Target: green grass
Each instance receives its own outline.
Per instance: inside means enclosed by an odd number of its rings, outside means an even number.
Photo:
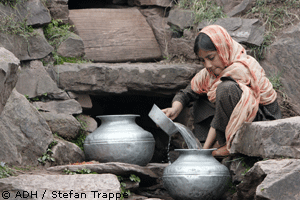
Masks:
[[[273,86],[273,87],[276,91],[280,91],[283,85],[282,86],[281,79],[280,81],[283,72],[277,72],[279,73],[274,73],[270,75],[272,76],[268,77],[270,81]]]
[[[266,50],[275,39],[275,33],[281,31],[281,30],[299,20],[299,14],[295,9],[300,8],[300,0],[285,0],[281,1],[275,0],[256,0],[255,5],[251,10],[250,9],[245,17],[246,19],[251,15],[260,20],[266,27],[266,31],[262,45],[260,47],[254,46],[250,46],[251,50],[254,55],[256,59],[260,60],[264,59],[264,57]],[[276,3],[276,7],[274,7],[273,3]]]
[[[92,61],[85,59],[81,57],[76,58],[72,57],[64,57],[57,54],[57,50],[61,43],[67,39],[71,34],[72,33],[71,29],[73,26],[68,24],[64,24],[63,25],[62,20],[56,20],[52,19],[51,23],[49,23],[46,27],[45,25],[43,29],[44,31],[45,37],[50,45],[54,47],[54,52],[53,50],[52,54],[54,61],[53,65],[60,65],[66,62],[71,63],[87,63]],[[43,61],[43,64],[45,65],[49,64]]]
[[[4,178],[14,175],[13,170],[6,166],[5,162],[0,162],[0,179],[3,178]]]
[[[0,4],[7,6],[9,6],[13,8],[15,8],[16,5],[22,3],[22,0],[0,0]]]
[[[261,45],[260,46],[252,45],[248,45],[249,49],[250,47],[250,52],[253,54],[254,58],[260,61],[264,59],[267,52],[268,48],[271,44],[275,38],[275,36],[269,32],[268,33],[264,35],[264,39]]]
[[[76,144],[79,148],[80,146],[80,149],[84,151],[84,142],[87,135],[86,134],[86,130],[87,126],[86,122],[83,121],[78,117],[75,118],[80,122],[81,126],[79,133],[79,135],[73,140],[71,142]]]
[[[223,13],[222,8],[217,5],[215,1],[209,0],[179,0],[175,1],[177,3],[177,7],[183,9],[191,9],[194,15],[194,24],[196,24],[203,21],[204,20],[213,21],[217,19],[218,18],[223,18],[227,16],[225,15],[227,14]]]

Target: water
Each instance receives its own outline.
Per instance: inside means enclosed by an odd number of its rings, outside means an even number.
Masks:
[[[202,146],[199,141],[194,135],[193,133],[189,128],[182,124],[175,122],[174,123],[175,125],[185,141],[188,147],[188,149],[202,149]],[[167,152],[168,163],[171,164],[170,157],[170,148],[171,136],[169,136],[169,140],[167,150],[168,154]]]
[[[170,157],[170,146],[171,140],[171,136],[169,136],[168,149],[167,150],[168,154],[167,152],[168,163],[171,164]]]
[[[189,128],[182,124],[175,122],[174,123],[175,125],[178,129],[186,143],[188,147],[188,149],[202,149],[202,146],[199,141],[194,135],[193,133]]]

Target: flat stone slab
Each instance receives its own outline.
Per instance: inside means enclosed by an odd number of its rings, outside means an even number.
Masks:
[[[118,162],[98,163],[96,161],[96,164],[88,164],[72,165],[68,165],[56,166],[47,168],[47,170],[57,172],[61,172],[65,169],[67,169],[71,171],[74,171],[84,169],[88,169],[92,171],[92,172],[96,172],[100,174],[105,173],[110,173],[118,175],[127,175],[134,174],[138,176],[142,179],[148,180],[148,182],[155,182],[155,180],[160,177],[159,176],[146,166],[142,166],[131,164]]]
[[[82,109],[80,105],[77,101],[73,99],[69,99],[69,100],[56,101],[42,102],[41,101],[33,102],[33,105],[38,109],[42,111],[51,112],[55,114],[69,114],[71,115],[76,114],[80,114],[82,113]]]
[[[300,124],[300,117],[294,117],[276,120],[270,121],[265,121],[248,123],[244,123],[244,124],[236,135],[234,139],[232,144],[231,153],[241,153],[250,156],[266,158],[279,158],[283,157],[288,158],[300,158],[300,140],[299,136]]]
[[[0,181],[2,196],[5,199],[37,199],[42,200],[64,199],[75,200],[80,199],[84,200],[89,199],[110,199],[120,199],[120,184],[116,176],[112,174],[77,174],[75,175],[20,175],[16,177],[12,177],[0,179]]]
[[[116,64],[98,63],[76,64],[66,64],[62,65],[58,65],[53,68],[58,79],[59,76],[59,87],[67,91],[72,91],[76,93],[82,93],[98,95],[105,94],[126,94],[135,92],[151,94],[174,95],[178,90],[186,87],[190,82],[193,76],[201,69],[201,65],[189,64],[172,64],[140,63],[135,64],[121,63]]]
[[[171,0],[130,0],[133,1],[135,5],[140,6],[155,6],[168,7],[172,7],[173,5],[173,1]]]
[[[135,8],[128,9],[90,9],[70,10],[69,17],[72,23],[73,23],[78,34],[82,38],[84,45],[86,58],[99,62],[114,62],[137,61],[147,61],[161,58],[162,56],[161,51],[151,28],[142,14]]]

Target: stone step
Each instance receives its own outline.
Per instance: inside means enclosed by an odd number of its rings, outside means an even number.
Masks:
[[[237,133],[232,143],[231,153],[240,153],[249,156],[253,157],[272,158],[300,158],[300,150],[299,152],[300,144],[299,132],[300,128],[300,116],[276,120],[268,121],[245,122],[241,128]]]
[[[136,61],[140,61],[160,59],[162,56],[161,51],[152,30],[143,15],[135,8],[128,9],[88,9],[70,10],[69,17],[71,21],[75,26],[78,34],[82,39],[84,44],[86,57],[98,62],[117,62]]]
[[[16,177],[12,177],[0,179],[0,190],[2,191],[2,195],[3,199],[21,199],[25,198],[32,199],[41,199],[45,200],[56,199],[68,199],[73,200],[82,199],[110,199],[119,199],[121,195],[120,190],[120,184],[116,175],[110,174],[77,174],[75,175],[20,175]]]
[[[65,90],[80,93],[84,93],[97,95],[101,95],[106,93],[113,94],[124,94],[132,92],[137,92],[154,95],[174,95],[179,89],[184,88],[188,85],[194,75],[200,70],[201,66],[193,64],[169,64],[147,63],[137,63],[133,64],[127,63],[119,63],[115,64],[99,63],[75,64],[67,63],[63,65],[54,66],[55,79],[59,81],[58,85]]]

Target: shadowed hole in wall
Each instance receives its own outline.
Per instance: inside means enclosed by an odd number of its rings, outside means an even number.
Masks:
[[[127,5],[127,0],[69,0],[68,3],[69,10],[70,9],[80,9],[97,8],[112,8],[116,6],[116,5],[120,6],[121,5]]]

